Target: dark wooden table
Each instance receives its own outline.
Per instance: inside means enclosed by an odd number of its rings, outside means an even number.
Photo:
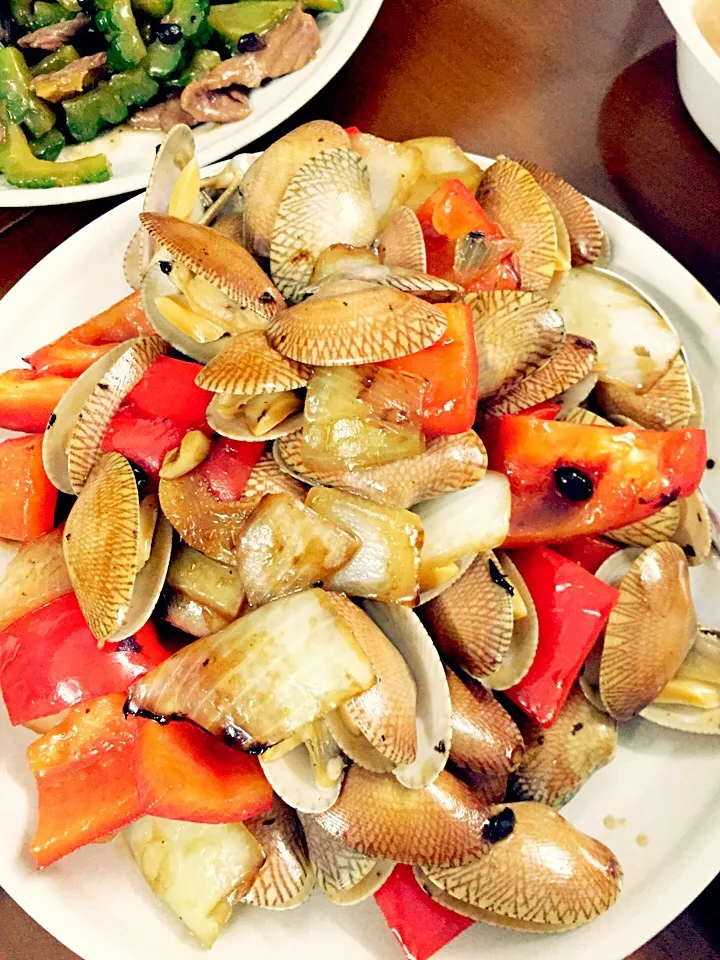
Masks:
[[[636,222],[687,266],[718,298],[720,291],[720,158],[696,129],[681,104],[675,81],[672,33],[655,0],[387,0],[366,41],[333,83],[284,127],[319,116],[351,124],[397,140],[431,133],[453,135],[467,151],[531,158],[565,176],[586,193]],[[7,229],[0,210],[0,295],[51,249],[117,201],[37,210]],[[718,960],[720,956],[720,884],[716,882],[662,934],[634,955],[634,960]],[[56,943],[0,891],[0,960],[71,960],[74,955]]]

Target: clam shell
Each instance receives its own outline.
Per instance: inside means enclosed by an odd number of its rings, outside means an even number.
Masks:
[[[693,405],[693,414],[687,424],[690,427],[702,428],[704,424],[704,406],[703,397],[698,384],[692,373],[688,370],[691,387],[691,393]]]
[[[553,399],[557,403],[561,404],[561,411],[568,408],[572,409],[580,405],[586,401],[595,388],[599,379],[598,372],[592,371]]]
[[[555,205],[563,218],[569,237],[573,267],[595,262],[600,257],[603,247],[603,231],[588,200],[572,186],[556,174],[542,169],[535,162],[522,160],[519,163],[529,172]]]
[[[610,422],[592,411],[580,406],[573,406],[560,412],[557,419],[575,423],[588,425],[611,426]]]
[[[487,454],[481,440],[473,431],[428,440],[425,451],[417,456],[351,471],[310,471],[302,458],[302,435],[299,431],[277,440],[272,451],[281,469],[308,483],[325,485],[366,497],[376,502],[408,509],[417,503],[471,486],[480,481],[486,472]]]
[[[340,125],[324,120],[316,120],[298,127],[274,142],[251,164],[243,179],[241,188],[245,201],[245,213],[248,228],[255,251],[262,256],[269,256],[271,239],[278,209],[291,180],[304,163],[319,152],[336,147],[347,147],[350,141],[348,135]]]
[[[645,393],[638,393],[629,385],[616,381],[601,381],[597,386],[597,399],[603,410],[609,415],[620,414],[631,418],[644,428],[658,430],[667,430],[687,427],[695,414],[692,386],[688,369],[682,355],[677,355],[668,369]]]
[[[315,263],[311,277],[311,285],[314,287],[331,277],[337,274],[352,276],[366,268],[372,269],[381,265],[376,253],[368,247],[358,247],[340,243],[333,243],[319,254]]]
[[[543,296],[525,291],[490,291],[467,295],[464,299],[471,306],[479,366],[478,370],[479,400],[507,392],[515,384],[535,371],[558,353],[565,339],[565,328],[562,320]]]
[[[452,745],[449,759],[456,765],[493,778],[505,778],[519,764],[523,751],[523,740],[519,729],[508,713],[485,687],[469,678],[462,678],[447,667],[446,672],[452,706]]]
[[[489,218],[499,223],[507,234],[518,242],[515,259],[520,275],[521,287],[526,290],[541,291],[548,287],[554,275],[558,250],[557,235],[554,216],[546,195],[530,173],[514,161],[501,157],[484,173],[477,192],[478,199]]]
[[[567,335],[566,339],[556,354],[539,369],[522,380],[501,396],[487,401],[480,405],[479,412],[485,416],[500,416],[506,413],[516,413],[557,396],[579,382],[591,372],[597,357],[596,346],[590,341],[574,335]]]
[[[391,267],[399,267],[425,273],[427,269],[427,256],[422,228],[416,214],[409,207],[401,206],[393,213],[377,239],[378,254],[382,263]]]
[[[676,501],[679,512],[679,520],[677,528],[671,539],[681,546],[690,566],[697,566],[705,562],[711,554],[713,539],[712,524],[708,508],[700,493],[697,491],[689,497]]]
[[[430,637],[415,613],[407,607],[367,599],[363,604],[363,608],[390,641],[407,665],[415,683],[416,693],[416,752],[413,761],[395,766],[394,775],[403,786],[416,790],[428,787],[438,778],[446,764],[452,740],[450,695],[441,660]]]
[[[265,453],[258,461],[252,470],[245,491],[245,496],[260,496],[266,493],[289,493],[304,501],[307,490],[303,483],[294,478],[289,476],[280,469],[270,453]]]
[[[620,595],[607,623],[600,669],[600,695],[609,714],[618,720],[628,720],[651,702],[678,670],[695,639],[696,621],[690,589],[687,560],[682,550],[676,543],[664,542],[649,547],[639,555],[619,584]]]
[[[628,574],[635,560],[639,557],[642,552],[642,547],[629,547],[621,551],[608,557],[595,572],[595,576],[611,586],[617,586],[622,578]]]
[[[416,608],[421,607],[442,594],[446,590],[459,579],[469,569],[476,555],[466,555],[453,562],[457,568],[457,572],[452,576],[431,588],[426,589],[421,591],[417,601]]]
[[[416,729],[416,688],[412,673],[400,653],[369,616],[344,596],[337,594],[328,594],[328,600],[337,613],[345,619],[370,662],[378,681],[370,690],[345,702],[344,709],[354,724],[377,751],[396,765],[412,764],[417,755],[418,741]]]
[[[143,256],[144,237],[142,229],[138,229],[133,235],[126,249],[123,260],[123,273],[126,281],[130,287],[136,290],[140,289],[144,272],[142,264]]]
[[[349,718],[345,719],[342,711],[338,710],[327,715],[325,719],[331,734],[342,751],[350,760],[365,769],[375,773],[391,773],[394,768],[395,764],[372,746],[367,739],[357,728],[351,729],[350,725],[355,726]]]
[[[659,542],[673,539],[678,529],[680,521],[681,510],[679,501],[674,501],[648,518],[604,534],[607,537],[625,545],[646,547]]]
[[[494,690],[503,691],[521,681],[532,666],[537,650],[539,635],[539,625],[534,601],[515,565],[506,553],[499,551],[497,557],[503,574],[523,600],[527,613],[525,617],[514,622],[511,642],[500,666],[483,678],[485,685]]]
[[[71,582],[88,625],[101,646],[121,627],[130,607],[137,570],[137,550],[139,519],[139,498],[134,474],[130,463],[118,453],[110,453],[102,456],[90,474],[68,517],[64,535],[64,556]]]
[[[196,379],[197,386],[213,392],[251,397],[259,394],[294,390],[306,386],[310,373],[306,367],[286,358],[270,345],[263,331],[250,331],[231,338],[226,342],[219,353],[201,370]]]
[[[440,339],[447,326],[446,318],[438,308],[415,297],[386,287],[372,287],[342,295],[329,297],[313,297],[278,314],[271,322],[267,330],[270,343],[285,356],[302,363],[323,366],[374,363],[419,351]]]
[[[704,735],[720,735],[720,708],[706,710],[702,710],[689,706],[670,704],[661,704],[651,703],[639,713],[642,718],[662,727],[679,731]]]
[[[316,781],[309,751],[304,742],[285,754],[277,759],[268,760],[260,759],[263,772],[274,791],[287,805],[296,810],[309,813],[319,813],[329,809],[336,803],[343,783],[342,774],[332,787],[319,786]]]
[[[303,414],[300,410],[288,417],[275,427],[259,436],[252,432],[241,407],[236,415],[231,417],[226,416],[218,411],[218,401],[221,395],[217,394],[215,398],[210,402],[206,413],[207,423],[213,431],[221,435],[232,439],[250,442],[271,441],[298,431],[302,428],[303,420]]]
[[[384,859],[426,866],[454,866],[471,862],[488,851],[488,843],[483,834],[488,808],[477,799],[469,788],[444,770],[432,785],[421,790],[409,790],[391,776],[373,774],[356,765],[349,768],[339,799],[332,808],[314,816],[316,824],[347,846],[374,859]]]
[[[616,900],[622,886],[622,870],[614,854],[600,842],[582,833],[552,809],[542,804],[527,802],[497,805],[490,810],[498,821],[513,816],[513,831],[503,839],[491,844],[486,855],[468,864],[457,867],[426,871],[430,881],[451,896],[482,911],[477,918],[503,926],[540,932],[570,930],[589,922],[609,909]]]
[[[112,348],[80,375],[62,397],[50,418],[43,437],[42,454],[44,469],[52,484],[64,493],[70,494],[75,493],[70,478],[66,448],[70,435],[77,423],[78,415],[98,384],[117,361],[130,346],[127,341]]]
[[[147,336],[130,341],[111,366],[97,382],[77,414],[76,422],[71,434],[68,451],[68,472],[73,492],[81,491],[91,471],[100,459],[103,439],[110,421],[127,395],[142,378],[157,358],[167,352],[167,346],[159,337]],[[63,420],[72,409],[68,403]]]
[[[615,722],[588,701],[576,685],[551,728],[544,728],[530,719],[520,721],[525,744],[525,751],[517,768],[510,776],[510,796],[516,800],[532,800],[558,808],[570,801],[592,774],[612,760],[617,747],[617,728]]]
[[[312,893],[315,880],[314,871],[309,859],[303,831],[296,813],[275,796],[273,806],[270,810],[244,821],[245,825],[262,847],[266,859],[248,893],[242,898],[242,902],[263,908],[281,910],[293,908],[305,902]]]
[[[182,264],[194,273],[202,277],[242,307],[267,320],[285,306],[282,296],[252,256],[239,244],[206,226],[189,223],[167,215],[154,213],[142,213],[139,220],[159,245],[166,249],[171,259]]]
[[[349,848],[331,836],[310,817],[301,815],[301,822],[305,835],[310,857],[315,870],[318,885],[330,901],[338,905],[349,906],[358,903],[372,895],[387,880],[395,865],[390,861],[377,861]]]
[[[422,617],[442,655],[474,677],[486,676],[500,666],[510,647],[514,624],[511,594],[491,574],[491,565],[500,566],[492,551],[477,556],[464,574],[422,609]]]
[[[349,147],[335,147],[314,155],[301,166],[288,186],[278,209],[273,228],[270,250],[270,265],[273,279],[284,296],[291,301],[297,301],[305,295],[317,259],[321,252],[334,243],[343,243],[355,246],[367,246],[375,238],[377,220],[371,203],[369,174],[366,163]]]

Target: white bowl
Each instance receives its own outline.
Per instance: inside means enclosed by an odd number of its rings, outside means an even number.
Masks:
[[[693,10],[695,3],[691,0],[660,0],[661,5],[677,34],[677,71],[679,88],[686,107],[696,124],[716,149],[720,151],[720,57],[705,38],[697,24]]]

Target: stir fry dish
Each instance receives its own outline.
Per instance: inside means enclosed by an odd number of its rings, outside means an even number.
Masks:
[[[29,189],[103,182],[111,177],[111,167],[104,153],[60,162],[58,158],[66,144],[89,141],[123,123],[134,129],[168,132],[175,124],[223,123],[242,120],[251,113],[250,93],[264,82],[303,69],[315,56],[322,42],[315,17],[319,12],[338,13],[344,9],[344,0],[243,0],[213,4],[208,0],[11,0],[5,0],[0,16],[0,170],[9,184]]]
[[[373,896],[410,955],[424,960],[475,921],[534,933],[571,931],[609,910],[622,890],[622,865],[604,844],[580,832],[559,811],[616,752],[618,725],[635,717],[691,734],[720,734],[720,632],[696,621],[690,570],[706,562],[712,550],[710,515],[699,489],[707,458],[701,398],[672,325],[646,295],[610,269],[609,244],[589,202],[569,184],[534,164],[500,157],[484,172],[451,140],[431,137],[398,144],[320,120],[282,137],[250,164],[202,177],[188,126],[174,126],[160,150],[124,264],[130,295],[27,357],[27,367],[0,375],[0,425],[25,434],[0,443],[0,536],[22,542],[0,586],[0,687],[11,722],[39,733],[26,754],[37,784],[38,815],[29,855],[43,869],[83,846],[120,834],[150,889],[203,945],[210,948],[233,913],[298,907],[316,887],[336,905],[351,905]]]

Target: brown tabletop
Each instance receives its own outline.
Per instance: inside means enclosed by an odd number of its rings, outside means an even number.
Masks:
[[[399,140],[431,133],[453,135],[467,151],[529,158],[562,174],[586,193],[633,220],[670,251],[720,298],[720,159],[692,123],[680,102],[675,81],[672,33],[655,0],[388,0],[361,48],[332,84],[279,131],[314,117],[325,117]],[[8,225],[7,211],[0,211],[0,295],[61,241],[118,201],[35,210],[18,223]],[[720,958],[720,918],[716,907],[720,886],[718,881],[660,935],[633,956],[635,960],[713,960]],[[0,960],[70,960],[74,956],[45,933],[0,890]]]

